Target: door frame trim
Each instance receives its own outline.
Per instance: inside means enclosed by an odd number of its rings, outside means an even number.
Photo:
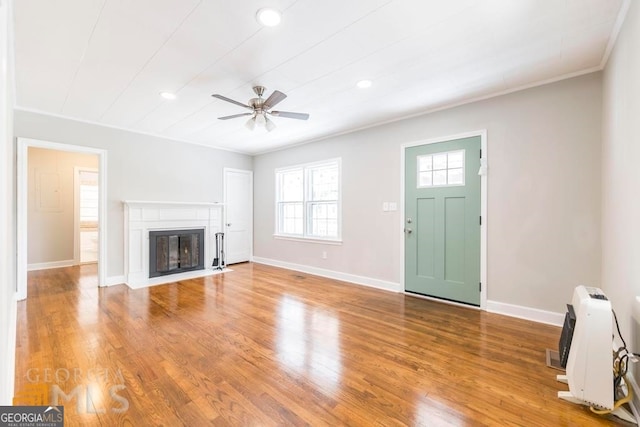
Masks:
[[[28,223],[27,219],[28,207],[28,151],[29,147],[43,148],[53,150],[97,155],[99,166],[99,214],[98,229],[99,243],[98,266],[98,287],[106,286],[107,258],[107,244],[106,240],[107,232],[107,150],[84,146],[58,143],[49,141],[17,137],[17,216],[16,220],[17,232],[17,269],[16,273],[17,285],[16,300],[24,300],[27,296],[27,269]]]
[[[223,170],[223,228],[225,235],[225,240],[224,245],[228,245],[227,234],[227,172],[233,172],[246,173],[250,179],[250,198],[249,221],[250,231],[249,254],[249,261],[253,262],[253,239],[254,235],[253,200],[254,195],[253,188],[253,172],[252,170],[224,167]],[[225,246],[225,255],[228,252]]]
[[[406,216],[405,209],[405,170],[406,150],[411,147],[444,142],[459,139],[479,136],[481,140],[481,146],[482,154],[481,167],[483,170],[481,177],[481,208],[482,224],[480,228],[481,235],[480,246],[480,278],[482,285],[480,296],[480,309],[486,311],[488,282],[487,277],[487,235],[488,213],[487,195],[488,193],[488,158],[487,129],[480,130],[416,141],[405,143],[401,145],[400,209],[399,232],[403,236],[400,250],[401,252],[400,258],[401,270],[400,285],[403,292],[408,294],[405,287],[405,267],[404,220]],[[446,300],[438,299],[438,301],[457,304]],[[416,295],[411,292],[410,295]]]

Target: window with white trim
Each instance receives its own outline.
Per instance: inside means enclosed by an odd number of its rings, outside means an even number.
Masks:
[[[277,169],[275,173],[276,181],[276,236],[328,240],[340,240],[341,235],[340,192],[340,158],[325,161]]]

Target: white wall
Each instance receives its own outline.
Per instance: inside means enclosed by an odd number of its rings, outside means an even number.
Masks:
[[[108,229],[107,244],[107,282],[123,278],[124,270],[124,218],[122,200],[205,202],[222,201],[223,193],[222,183],[224,167],[252,169],[252,158],[241,154],[177,142],[169,140],[31,112],[15,110],[14,124],[16,136],[60,143],[107,149],[107,225]]]
[[[404,143],[484,129],[488,131],[489,162],[488,227],[488,300],[563,314],[576,284],[600,285],[600,196],[601,74],[595,73],[373,128],[255,157],[254,162],[255,189],[254,196],[255,224],[254,253],[256,257],[304,265],[396,283],[401,281],[402,268],[400,257],[402,240],[399,212],[382,212],[382,201],[400,201],[400,146]],[[343,246],[332,246],[274,239],[274,168],[342,156],[343,216]],[[321,259],[321,251],[327,251],[328,259]]]
[[[640,119],[640,6],[637,1],[632,1],[626,19],[604,73],[603,95],[602,182],[602,243],[603,247],[602,266],[602,286],[611,301],[620,321],[620,325],[631,351],[640,352],[640,342],[636,324],[633,320],[635,296],[640,295],[640,202],[636,193],[640,185],[640,128],[638,124]]]
[[[0,163],[0,220],[0,362],[0,405],[11,405],[13,396],[15,363],[16,315],[16,280],[15,267],[16,263],[15,240],[15,184],[13,162],[15,152],[13,142],[13,115],[12,110],[14,102],[13,83],[13,40],[11,24],[11,14],[12,2],[3,0],[0,3]]]
[[[74,248],[75,206],[74,199],[75,189],[74,178],[76,166],[98,169],[98,156],[89,154],[66,152],[33,147],[28,148],[28,226],[27,261],[30,266],[54,264],[62,262],[71,265],[74,260]],[[41,180],[47,180],[57,183],[57,187],[43,188]],[[53,190],[56,194],[49,194],[48,190]]]

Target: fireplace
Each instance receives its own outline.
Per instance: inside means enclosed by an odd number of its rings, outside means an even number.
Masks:
[[[201,229],[184,229],[153,231],[149,231],[149,278],[204,269],[204,237],[205,231],[202,227]]]
[[[124,260],[125,282],[130,288],[135,289],[172,282],[217,274],[214,270],[206,267],[214,259],[215,233],[223,231],[223,205],[219,203],[156,201],[129,201],[123,201],[125,231]],[[198,260],[202,267],[198,269],[192,268],[175,273],[175,254],[170,270],[168,262],[160,262],[160,269],[156,268],[156,259],[157,243],[155,237],[151,238],[151,232],[169,231],[174,230],[170,235],[181,235],[204,230],[204,238],[197,247]],[[155,271],[154,277],[150,277],[150,271]],[[183,268],[185,263],[180,260]],[[172,274],[166,274],[168,269]],[[166,245],[170,244],[167,238]],[[157,274],[159,269],[162,274]]]

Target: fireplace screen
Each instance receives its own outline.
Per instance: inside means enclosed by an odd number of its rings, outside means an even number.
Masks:
[[[149,274],[149,278],[165,275],[201,269],[204,269],[204,229],[193,229],[189,230],[175,230],[149,231],[149,251],[150,257]]]

